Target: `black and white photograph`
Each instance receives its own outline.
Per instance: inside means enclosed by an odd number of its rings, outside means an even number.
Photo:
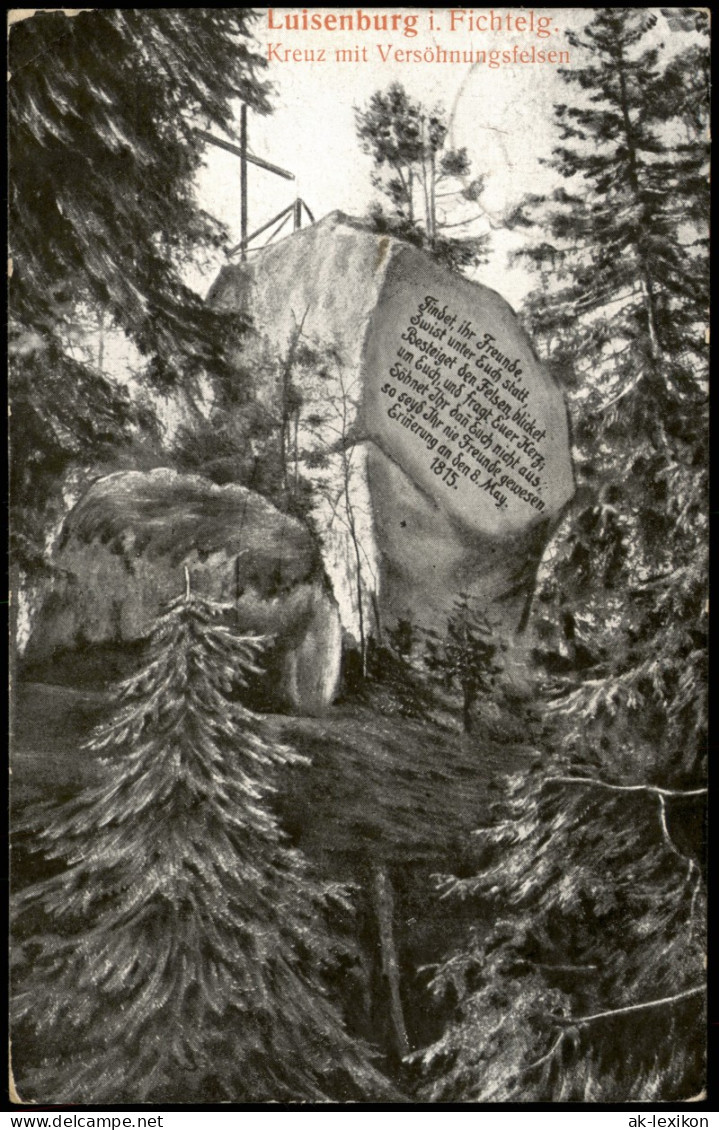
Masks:
[[[444,1108],[671,1104],[692,1114],[707,1099],[707,943],[709,11],[701,8],[13,8],[8,11],[10,574],[10,1095],[12,1108]]]

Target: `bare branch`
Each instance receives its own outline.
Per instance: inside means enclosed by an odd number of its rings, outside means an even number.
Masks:
[[[528,1065],[522,1069],[522,1074],[528,1073],[552,1059],[556,1053],[560,1050],[566,1035],[566,1031],[562,1030],[550,1049],[546,1054],[539,1059]]]
[[[687,858],[677,847],[671,837],[668,828],[666,818],[666,801],[664,795],[658,794],[657,797],[659,804],[659,817],[663,840],[670,851],[681,859],[686,862]]]
[[[683,1000],[696,996],[704,995],[706,990],[702,985],[671,996],[652,1000],[605,1011],[583,1017],[573,1018],[564,1018],[553,1015],[547,1018],[553,1022],[562,1026],[565,1030],[574,1027],[582,1027],[606,1018],[634,1013],[641,1011],[668,1006]]]
[[[485,217],[483,212],[478,212],[472,216],[453,223],[449,223],[443,222],[441,226],[443,230],[448,230],[459,227],[465,226]]]
[[[584,1027],[596,1021],[619,1015],[624,1015],[658,1007],[663,1007],[694,996],[703,995],[705,991],[703,987],[697,987],[672,996],[641,1003],[577,1018],[562,1018],[552,1015],[549,1019],[553,1022],[562,1026],[559,1034],[547,1053],[521,1070],[522,1075],[530,1072],[550,1061],[560,1050],[569,1032],[572,1028]]]
[[[645,369],[641,369],[636,377],[627,387],[623,389],[609,401],[602,406],[602,411],[605,412],[620,401],[626,396],[630,394],[640,383],[646,374]]]
[[[537,962],[533,962],[532,965],[536,968],[548,971],[565,972],[573,972],[596,971],[599,967],[595,964],[557,964]]]
[[[690,942],[694,931],[694,921],[697,898],[701,887],[701,874],[699,868],[695,866],[695,877],[687,925]],[[689,873],[691,875],[691,868]]]
[[[556,776],[547,776],[542,783],[558,783],[595,785],[612,791],[629,792],[644,792],[663,797],[690,797],[703,795],[707,794],[707,788],[702,788],[691,790],[672,790],[646,784],[632,785],[621,785],[603,781],[599,779],[590,777]]]
[[[701,884],[701,872],[695,860],[680,850],[672,838],[668,828],[666,817],[666,801],[663,795],[658,796],[660,814],[659,815],[663,839],[668,849],[678,858],[687,865],[686,882],[689,882],[694,874],[694,880],[688,924],[690,936],[693,932],[694,915],[696,902]]]

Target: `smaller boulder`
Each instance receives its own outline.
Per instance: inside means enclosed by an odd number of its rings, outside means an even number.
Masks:
[[[39,616],[25,652],[28,664],[44,664],[69,651],[79,656],[97,645],[132,645],[146,637],[163,605],[183,591],[185,566],[189,571],[193,590],[212,599],[235,605],[239,630],[271,636],[274,641],[262,690],[267,704],[310,715],[320,714],[333,700],[339,679],[341,655],[341,629],[337,606],[325,576],[318,548],[304,525],[274,508],[265,498],[237,484],[218,486],[201,477],[162,469],[146,472],[119,472],[96,481],[67,517],[54,558],[58,579]]]

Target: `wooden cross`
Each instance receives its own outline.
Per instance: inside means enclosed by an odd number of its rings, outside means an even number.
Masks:
[[[314,218],[308,207],[299,197],[290,205],[248,236],[247,179],[247,166],[248,162],[287,180],[295,180],[294,174],[267,161],[250,154],[247,147],[247,105],[242,103],[240,121],[240,145],[238,146],[198,128],[194,132],[205,141],[240,157],[241,241],[229,250],[228,255],[235,254],[239,249],[243,262],[247,257],[247,250],[250,242],[280,220],[270,239],[279,232],[291,214],[294,220],[294,231],[301,227],[303,208],[312,223]]]

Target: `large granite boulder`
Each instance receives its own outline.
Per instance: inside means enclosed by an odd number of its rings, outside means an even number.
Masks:
[[[268,678],[272,684],[269,701],[302,714],[320,714],[334,697],[340,672],[341,628],[337,606],[326,579],[316,545],[303,524],[282,513],[257,494],[238,485],[218,486],[201,477],[161,469],[148,472],[119,472],[96,481],[67,517],[54,559],[58,581],[40,613],[26,651],[26,662],[36,665],[68,651],[92,653],[93,645],[128,644],[146,638],[162,605],[184,592],[184,568],[188,566],[193,590],[216,600],[235,604],[239,629],[273,637]]]
[[[207,300],[253,321],[254,334],[242,363],[253,355],[267,374],[269,396],[278,396],[283,367],[300,330],[306,342],[337,357],[333,389],[307,381],[305,410],[316,413],[342,397],[353,419],[345,434],[356,461],[349,496],[361,552],[345,539],[345,560],[325,535],[326,561],[347,627],[356,627],[357,559],[374,617],[390,628],[401,616],[428,625],[439,623],[458,592],[468,592],[509,628],[517,627],[531,595],[537,565],[551,528],[574,492],[567,419],[562,393],[535,354],[511,307],[495,292],[443,268],[425,252],[336,214],[254,254],[250,262],[224,267]],[[346,471],[347,461],[337,463],[337,476]],[[328,522],[319,507],[318,523]]]

